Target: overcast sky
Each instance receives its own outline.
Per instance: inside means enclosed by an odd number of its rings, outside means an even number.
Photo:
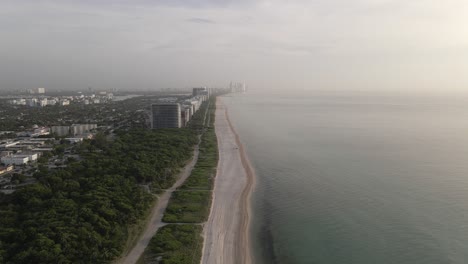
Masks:
[[[0,0],[0,89],[27,89],[37,87],[56,89],[114,88],[125,89],[156,89],[169,87],[226,86],[231,81],[245,81],[250,89],[296,89],[335,90],[462,91],[468,90],[468,0],[268,0],[84,0],[80,1]]]

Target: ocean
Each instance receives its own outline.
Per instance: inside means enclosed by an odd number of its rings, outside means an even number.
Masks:
[[[251,235],[254,246],[255,263],[351,264],[355,263],[404,264],[420,264],[468,263],[468,97],[389,95],[358,93],[315,93],[296,95],[265,93],[229,94],[223,98],[232,121],[245,147],[256,173],[256,184],[252,197],[252,210],[253,214]]]

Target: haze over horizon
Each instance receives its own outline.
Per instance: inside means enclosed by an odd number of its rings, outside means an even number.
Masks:
[[[136,89],[185,88],[199,85],[212,86],[226,86],[230,80],[245,81],[251,89],[346,90],[437,92],[465,92],[468,88],[468,32],[462,28],[468,24],[468,2],[461,0],[438,1],[434,0],[405,1],[401,0],[330,0],[256,1],[246,0],[234,1],[194,0],[80,1],[2,0],[0,4],[0,33],[2,37],[0,44],[0,89],[27,89],[37,87],[53,89],[83,89],[89,86],[100,88]]]

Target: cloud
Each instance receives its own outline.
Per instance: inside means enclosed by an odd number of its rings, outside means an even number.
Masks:
[[[0,0],[0,30],[2,37],[0,44],[0,86],[18,88],[41,86],[52,88],[97,86],[120,87],[180,87],[203,82],[222,84],[231,79],[243,79],[253,87],[277,87],[295,80],[305,87],[324,85],[340,87],[360,87],[365,84],[371,87],[411,87],[430,83],[442,87],[455,86],[466,89],[468,82],[467,72],[468,35],[462,26],[467,24],[468,1],[464,0],[447,0],[442,6],[438,0],[405,1],[401,0],[234,0],[50,0]]]
[[[194,8],[226,8],[234,6],[243,5],[249,5],[255,3],[259,1],[253,0],[158,0],[154,1],[145,1],[149,4],[155,4],[169,6],[176,6]]]
[[[215,24],[216,22],[212,20],[203,18],[194,17],[192,18],[185,20],[192,23],[205,24]]]

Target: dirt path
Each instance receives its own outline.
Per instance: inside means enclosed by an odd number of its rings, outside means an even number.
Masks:
[[[190,175],[198,159],[201,134],[198,137],[198,142],[194,149],[193,159],[185,166],[182,172],[178,175],[178,179],[174,185],[169,189],[165,190],[163,194],[158,197],[158,201],[153,208],[151,213],[150,220],[141,235],[134,247],[127,255],[114,262],[116,264],[135,264],[144,252],[153,236],[157,233],[158,229],[166,225],[162,220],[165,211],[172,194],[177,188],[181,186]],[[206,124],[206,120],[209,112],[209,106],[205,111],[203,119],[203,124]]]
[[[125,256],[119,260],[114,263],[118,264],[135,264],[143,253],[148,245],[152,237],[155,235],[159,228],[163,227],[167,223],[162,222],[162,219],[170,198],[173,192],[184,183],[185,180],[190,176],[191,172],[197,161],[199,153],[198,145],[194,148],[194,152],[192,160],[184,167],[183,171],[179,174],[178,179],[174,185],[170,188],[166,190],[162,195],[160,195],[157,202],[153,208],[151,213],[150,220],[138,241],[132,250]]]
[[[250,196],[254,181],[254,175],[238,136],[235,132],[231,124],[224,106],[218,98],[217,102],[215,126],[218,139],[219,156],[219,160],[212,205],[210,217],[204,226],[204,236],[205,240],[201,264],[248,264],[252,263],[249,234]]]

